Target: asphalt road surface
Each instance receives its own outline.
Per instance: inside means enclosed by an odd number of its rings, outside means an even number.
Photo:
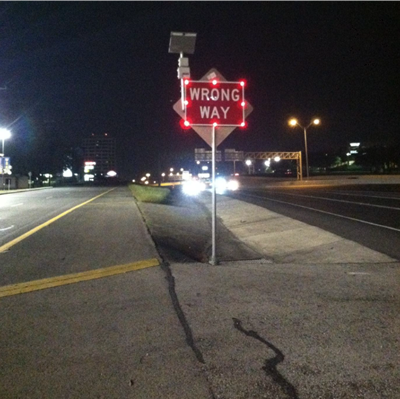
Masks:
[[[56,189],[0,196],[2,239],[0,248],[0,399],[77,398],[192,399],[355,399],[396,399],[400,397],[399,372],[399,263],[389,259],[382,262],[302,262],[296,251],[297,263],[282,263],[255,257],[240,247],[230,231],[221,231],[222,264],[215,266],[188,258],[193,254],[200,260],[209,246],[210,222],[206,207],[195,200],[180,198],[165,204],[139,204],[140,211],[126,186],[110,190],[106,188]],[[248,227],[253,235],[255,227],[250,217],[273,212],[229,198],[219,197],[219,210],[227,213],[243,231]],[[272,215],[265,223],[280,222],[284,217]],[[286,227],[296,221],[286,218]],[[209,205],[209,192],[203,200]],[[241,208],[240,216],[234,210]]]
[[[320,228],[385,254],[400,261],[400,185],[369,185],[365,184],[349,185],[333,185],[328,186],[285,186],[262,184],[258,187],[243,188],[232,196],[232,197],[264,207],[278,213]]]
[[[15,192],[14,193],[0,196],[0,246],[25,233],[35,227],[70,209],[110,190],[103,187],[95,187],[75,188],[69,187],[67,188],[51,188],[38,190]]]
[[[24,192],[0,196],[0,285],[13,284],[20,282],[85,271],[104,267],[113,266],[156,257],[157,253],[154,249],[152,240],[148,237],[142,221],[136,210],[131,193],[126,187],[111,188],[99,187],[89,187],[77,188],[70,187]]]

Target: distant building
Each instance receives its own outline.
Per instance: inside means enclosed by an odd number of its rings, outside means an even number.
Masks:
[[[98,175],[102,175],[106,176],[109,171],[116,171],[116,140],[106,133],[99,135],[92,134],[91,137],[84,139],[83,143],[84,157],[84,169],[85,174]]]

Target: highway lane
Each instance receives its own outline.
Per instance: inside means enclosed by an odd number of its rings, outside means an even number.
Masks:
[[[86,203],[19,242],[0,254],[0,318],[1,322],[0,345],[1,358],[0,377],[0,398],[100,398],[157,397],[161,391],[167,397],[184,397],[185,392],[193,392],[194,397],[207,397],[207,381],[198,370],[197,361],[187,343],[171,299],[165,272],[160,266],[161,261],[140,212],[128,187],[118,187],[111,191],[107,188],[85,188],[55,189],[33,195],[10,194],[4,203],[4,220],[16,224],[24,231],[38,224],[26,223],[32,213],[37,220],[41,211],[46,216],[37,223],[73,208],[82,203]],[[14,208],[21,209],[20,220]]]
[[[143,222],[141,215],[136,207],[130,190],[126,187],[90,187],[76,188],[70,187],[0,196],[2,207],[0,215],[3,228],[14,227],[0,232],[1,241],[0,250],[0,286],[59,276],[127,264],[148,259],[157,258],[158,254]]]
[[[109,187],[89,187],[75,188],[68,187],[66,188],[56,188],[18,192],[10,194],[0,195],[0,247],[10,241],[63,212],[109,190]]]
[[[244,188],[232,196],[234,197],[264,207],[281,214],[321,228],[345,238],[359,243],[365,246],[388,255],[396,259],[400,259],[400,190],[398,185],[359,185],[323,186],[319,187],[293,186],[281,186],[273,185],[261,187]]]

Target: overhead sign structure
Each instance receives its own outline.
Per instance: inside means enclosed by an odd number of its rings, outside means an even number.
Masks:
[[[184,109],[185,119],[184,124],[187,126],[212,126],[216,123],[219,126],[245,126],[245,108],[246,104],[245,97],[245,81],[235,82],[220,81],[216,79],[206,81],[193,81],[185,78],[184,83],[184,97],[185,111]]]
[[[212,161],[212,151],[206,151],[205,149],[201,148],[196,148],[195,151],[195,161]],[[216,151],[216,161],[222,161],[222,152],[220,151]]]

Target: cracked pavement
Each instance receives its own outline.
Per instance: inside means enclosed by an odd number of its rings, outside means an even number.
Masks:
[[[210,397],[223,399],[272,398],[336,398],[340,399],[367,398],[400,398],[399,349],[399,264],[385,256],[350,242],[342,242],[337,248],[337,259],[332,252],[324,259],[318,247],[314,259],[308,262],[300,261],[287,263],[288,254],[269,259],[262,250],[248,240],[244,243],[227,228],[237,216],[232,216],[232,210],[241,206],[241,217],[260,216],[260,210],[251,205],[219,196],[218,252],[219,266],[208,265],[210,226],[209,213],[205,213],[209,199],[191,200],[175,194],[173,202],[167,205],[139,204],[154,240],[170,271],[170,278],[174,278],[174,294],[186,327],[190,332],[190,344],[210,386]],[[347,262],[343,249],[355,249],[364,254],[361,262]],[[166,233],[167,225],[170,229],[170,248],[158,241]],[[175,215],[182,212],[185,216],[179,219],[179,231],[175,225]],[[298,227],[298,223],[286,217],[285,223]],[[322,245],[333,238],[327,236],[321,238]],[[184,397],[195,398],[194,394],[188,391]],[[194,245],[192,234],[201,239]],[[248,229],[242,224],[240,229],[248,234]]]

